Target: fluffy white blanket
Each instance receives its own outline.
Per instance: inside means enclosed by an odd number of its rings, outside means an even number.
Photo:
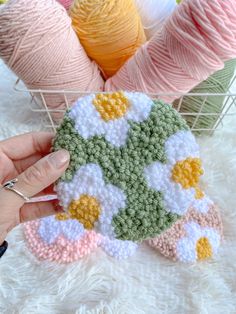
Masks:
[[[212,137],[204,138],[199,140],[205,165],[206,173],[204,183],[209,194],[221,207],[225,233],[225,239],[220,254],[216,260],[195,265],[185,265],[170,262],[148,247],[144,245],[139,249],[136,255],[125,261],[119,262],[107,256],[103,252],[99,251],[81,261],[65,266],[39,262],[28,252],[20,226],[8,236],[9,249],[0,261],[0,313],[42,314],[73,313],[85,313],[94,314],[101,313],[124,314],[155,313],[187,314],[192,313],[225,314],[236,313],[236,283],[235,279],[236,269],[236,190],[235,186],[236,170],[236,118],[232,117],[225,120],[225,127]],[[0,139],[31,130],[39,130],[42,126],[42,122],[38,115],[29,111],[27,95],[18,93],[12,90],[16,79],[0,61]]]

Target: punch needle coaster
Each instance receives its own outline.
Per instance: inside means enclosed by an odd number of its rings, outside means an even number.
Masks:
[[[186,123],[181,117],[171,106],[160,101],[154,101],[144,94],[127,92],[92,94],[78,100],[71,109],[67,112],[61,125],[58,129],[54,142],[54,150],[65,149],[69,151],[71,158],[69,168],[56,184],[55,188],[61,205],[65,211],[57,223],[61,226],[69,225],[69,221],[63,221],[65,216],[78,227],[73,229],[74,234],[81,232],[85,235],[95,231],[99,238],[97,245],[101,247],[109,254],[120,259],[132,255],[135,251],[139,242],[145,241],[167,257],[185,262],[200,260],[213,256],[218,250],[222,235],[222,227],[220,218],[217,210],[213,203],[200,188],[199,182],[203,171],[198,146]],[[50,231],[52,222],[47,226]]]

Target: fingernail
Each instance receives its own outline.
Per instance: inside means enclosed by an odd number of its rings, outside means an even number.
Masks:
[[[53,153],[49,155],[49,160],[53,167],[57,168],[57,169],[62,167],[69,161],[70,157],[69,152],[65,150],[60,150],[58,151]]]

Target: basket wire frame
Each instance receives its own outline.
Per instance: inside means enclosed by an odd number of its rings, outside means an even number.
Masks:
[[[216,131],[220,129],[220,126],[223,126],[223,121],[225,117],[230,116],[236,116],[236,92],[229,92],[227,93],[188,93],[184,95],[180,93],[158,94],[147,94],[153,99],[162,99],[163,96],[175,96],[178,100],[177,107],[175,104],[175,109],[180,113],[182,117],[186,119],[189,116],[194,117],[194,120],[190,128],[192,132],[203,135],[212,135]],[[52,116],[53,113],[62,113],[62,115],[70,108],[68,100],[68,96],[74,95],[78,98],[93,93],[93,92],[70,91],[60,90],[62,91],[52,90],[32,89],[28,89],[19,87],[20,80],[18,79],[15,85],[15,91],[22,92],[30,94],[29,108],[32,112],[44,114],[47,119],[45,119],[44,128],[55,132],[60,123],[55,122]],[[194,96],[195,97],[200,97],[201,101],[201,104],[197,112],[182,112],[183,99],[187,96],[188,97]],[[219,113],[213,112],[204,112],[204,108],[209,97],[224,97],[224,103]],[[45,95],[51,95],[49,94],[59,95],[63,97],[65,105],[63,109],[50,109],[47,102]],[[209,128],[201,128],[197,127],[197,123],[201,117],[215,117],[215,122],[213,126]],[[236,80],[236,74],[231,83],[231,87]]]

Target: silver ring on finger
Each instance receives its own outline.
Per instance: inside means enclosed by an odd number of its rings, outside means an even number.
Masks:
[[[10,180],[4,183],[0,189],[0,190],[5,189],[6,189],[13,192],[19,196],[23,199],[24,199],[25,202],[29,202],[30,200],[30,198],[26,196],[21,192],[14,187],[15,183],[19,182],[17,178],[14,179]]]

